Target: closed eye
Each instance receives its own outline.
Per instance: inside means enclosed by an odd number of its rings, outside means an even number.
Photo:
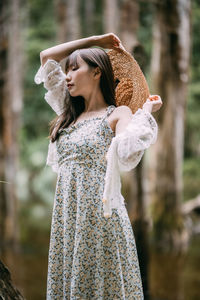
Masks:
[[[67,75],[69,71],[75,71],[79,68],[77,67],[73,66],[75,67],[69,67],[65,72],[66,76]]]

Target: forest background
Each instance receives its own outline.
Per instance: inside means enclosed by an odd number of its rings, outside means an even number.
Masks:
[[[128,51],[132,53],[144,71],[152,93],[162,95],[163,107],[154,115],[159,125],[158,142],[149,149],[136,169],[127,174],[122,174],[122,191],[127,201],[128,211],[135,235],[143,280],[145,299],[182,299],[195,300],[200,298],[199,254],[200,238],[199,208],[200,180],[200,137],[199,133],[200,89],[200,65],[199,61],[200,39],[199,33],[200,23],[200,4],[198,0],[154,0],[110,0],[105,1],[91,0],[47,0],[12,0],[2,2],[0,14],[0,26],[1,30],[0,47],[1,84],[0,89],[0,241],[1,259],[10,269],[14,283],[27,299],[44,299],[46,286],[47,260],[52,210],[57,175],[45,166],[48,143],[48,123],[56,116],[44,99],[45,88],[34,83],[34,77],[40,65],[39,52],[56,44],[87,36],[113,32],[117,34]]]

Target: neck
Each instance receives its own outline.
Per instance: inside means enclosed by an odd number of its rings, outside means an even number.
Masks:
[[[85,99],[85,108],[84,113],[92,112],[94,111],[98,111],[103,109],[107,107],[108,105],[105,101],[102,93],[99,87],[95,87],[97,88],[93,88],[91,94],[87,97],[83,98]]]

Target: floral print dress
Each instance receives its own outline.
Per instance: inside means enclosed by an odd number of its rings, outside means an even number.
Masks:
[[[80,121],[76,124],[60,130],[57,142],[57,148],[59,168],[53,207],[48,265],[47,296],[48,300],[62,299],[77,300],[111,300],[118,299],[122,300],[143,299],[143,292],[139,265],[134,235],[125,204],[120,208],[113,209],[112,218],[104,218],[103,213],[103,207],[102,198],[106,168],[106,153],[114,136],[114,133],[108,123],[107,118],[115,108],[114,104],[106,107],[106,113],[102,116]]]

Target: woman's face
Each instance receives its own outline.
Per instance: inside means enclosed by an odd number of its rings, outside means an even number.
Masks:
[[[94,87],[95,80],[94,73],[94,68],[90,68],[86,62],[78,55],[77,58],[77,65],[79,66],[70,66],[66,74],[66,78],[69,94],[73,97],[81,96],[86,99],[88,98],[91,92]]]

